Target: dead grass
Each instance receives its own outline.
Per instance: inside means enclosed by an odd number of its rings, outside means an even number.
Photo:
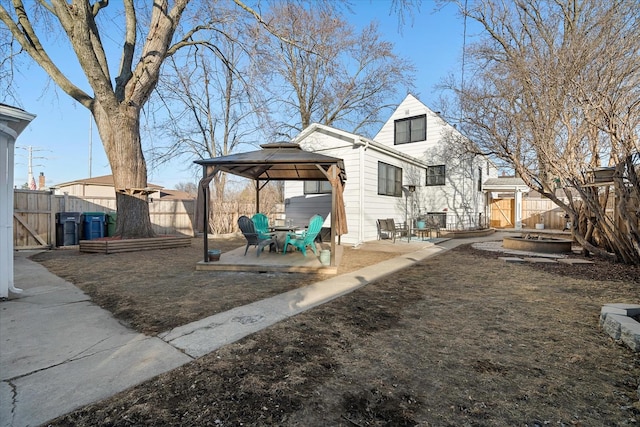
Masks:
[[[109,254],[98,254],[82,253],[72,249],[62,249],[40,253],[32,258],[55,274],[73,283],[89,295],[96,304],[110,311],[123,323],[145,334],[154,335],[208,316],[275,295],[325,279],[328,276],[299,273],[271,273],[195,271],[195,264],[203,258],[203,240],[196,237],[189,248],[182,248]],[[338,271],[340,275],[390,258],[398,254],[379,251],[359,251],[345,246],[343,260]],[[211,239],[210,245],[225,252],[246,245],[244,238]]]
[[[640,269],[598,262],[590,266],[507,264],[494,254],[462,247],[412,266],[395,275],[289,319],[122,393],[54,420],[51,425],[107,425],[318,426],[547,426],[636,426],[640,418],[639,395],[640,357],[611,339],[597,326],[600,307],[609,302],[639,302]],[[159,286],[172,256],[156,251],[154,266],[118,264],[123,271],[115,274],[96,271],[75,272],[74,277],[101,298],[112,297],[111,307],[123,307],[118,291],[130,297],[128,319],[149,318],[151,311],[140,304],[167,297],[203,314],[213,307],[218,310],[229,304],[218,300],[241,299],[225,293],[234,287],[222,283],[230,279],[237,288],[276,288],[272,282],[238,284],[238,275],[211,275],[206,283],[196,282],[191,272],[177,268],[171,283],[181,291],[167,290],[163,294]],[[135,291],[123,289],[133,276],[146,284]],[[54,271],[60,262],[53,256],[42,262]],[[167,324],[163,319],[148,323],[156,330]],[[199,305],[184,295],[205,295]],[[172,324],[184,316],[173,315]]]

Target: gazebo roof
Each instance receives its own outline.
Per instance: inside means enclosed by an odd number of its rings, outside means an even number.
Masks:
[[[203,160],[198,160],[194,162],[203,166],[212,166],[215,170],[227,172],[236,175],[256,180],[281,180],[322,181],[327,180],[325,173],[331,166],[335,165],[339,168],[341,181],[346,181],[346,176],[342,159],[302,150],[297,143],[280,142],[261,145],[261,150],[240,153]]]

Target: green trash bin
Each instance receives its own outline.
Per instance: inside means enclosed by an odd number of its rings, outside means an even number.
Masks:
[[[110,212],[106,214],[106,216],[107,236],[109,237],[114,236],[116,232],[116,228],[117,214],[116,212]]]

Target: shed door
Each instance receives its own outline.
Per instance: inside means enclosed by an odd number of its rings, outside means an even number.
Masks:
[[[496,199],[491,202],[491,227],[498,228],[513,228],[515,221],[515,199]]]

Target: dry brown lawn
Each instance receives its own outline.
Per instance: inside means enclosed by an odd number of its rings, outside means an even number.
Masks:
[[[592,265],[507,264],[495,254],[463,246],[416,264],[392,276],[282,322],[145,383],[51,421],[51,425],[105,426],[162,425],[260,426],[632,426],[640,423],[640,356],[608,337],[598,326],[599,310],[607,302],[640,302],[640,268],[597,261]],[[193,267],[202,252],[195,240],[193,248],[155,251],[144,254],[88,255],[66,250],[39,254],[35,259],[89,293],[93,300],[139,331],[154,334],[237,305],[316,281],[322,277],[286,274],[196,272]],[[346,248],[341,271],[352,270],[397,254]],[[239,242],[228,242],[227,250]]]

